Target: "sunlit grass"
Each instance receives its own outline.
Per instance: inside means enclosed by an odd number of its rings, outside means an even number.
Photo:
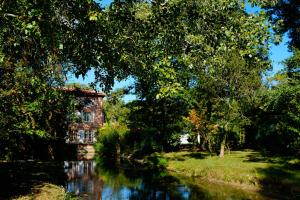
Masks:
[[[165,153],[161,156],[167,160],[167,170],[186,176],[212,181],[217,181],[242,185],[260,187],[263,183],[274,184],[279,184],[292,185],[300,188],[300,160],[293,157],[276,157],[262,156],[260,153],[252,151],[235,151],[225,155],[225,158],[220,158],[215,155],[211,155],[207,153],[194,153],[185,151],[181,152]]]
[[[61,200],[70,199],[66,193],[63,187],[62,187],[48,183],[45,183],[38,185],[33,188],[31,193],[26,195],[20,196],[14,199],[17,200],[55,200]]]

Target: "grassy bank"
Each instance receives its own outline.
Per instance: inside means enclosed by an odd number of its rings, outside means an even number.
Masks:
[[[32,188],[32,190],[30,194],[25,195],[14,198],[16,200],[58,200],[63,200],[68,199],[68,196],[63,187],[62,187],[48,183],[42,183],[44,184],[37,185]]]
[[[66,177],[63,167],[63,163],[59,162],[49,162],[27,161],[17,161],[15,162],[0,162],[0,180],[1,186],[0,195],[0,199],[12,199],[16,198],[23,199],[47,199],[46,197],[50,197],[48,199],[65,199],[65,192],[62,186]]]
[[[165,163],[166,168],[171,172],[189,177],[193,177],[197,180],[226,183],[240,187],[267,192],[271,191],[271,188],[275,188],[279,191],[284,190],[300,196],[300,159],[294,157],[266,156],[254,151],[235,151],[228,154],[222,159],[215,155],[211,155],[207,153],[191,152],[184,151],[182,152],[156,154],[151,156],[148,160],[154,160],[154,156],[161,163]]]

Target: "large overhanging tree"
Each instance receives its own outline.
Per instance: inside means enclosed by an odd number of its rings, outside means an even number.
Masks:
[[[134,76],[137,82],[136,90],[142,99],[148,99],[153,102],[168,98],[178,97],[187,101],[190,97],[190,90],[194,92],[196,101],[209,101],[204,105],[210,105],[210,109],[204,108],[210,116],[210,120],[214,125],[216,131],[221,137],[221,144],[222,153],[226,139],[226,135],[230,132],[242,133],[242,124],[247,123],[247,119],[243,116],[241,103],[247,100],[261,84],[262,73],[271,66],[268,60],[268,43],[270,39],[269,26],[266,20],[266,16],[263,12],[257,15],[250,15],[245,12],[245,5],[243,1],[213,0],[202,1],[186,0],[170,0],[168,1],[129,1],[115,2],[108,11],[109,20],[114,26],[115,35],[113,39],[119,49],[120,59],[130,69],[130,73]]]
[[[261,73],[269,67],[267,56],[267,46],[269,38],[269,28],[264,14],[250,15],[244,11],[245,6],[243,1],[235,0],[210,0],[198,1],[194,0],[114,1],[108,9],[102,10],[98,4],[90,0],[46,1],[5,0],[1,2],[0,13],[1,26],[0,37],[0,82],[1,107],[0,120],[6,126],[1,126],[1,136],[17,132],[44,135],[47,131],[47,126],[35,123],[42,119],[48,119],[51,114],[44,112],[46,107],[51,107],[55,95],[48,89],[63,82],[65,72],[72,72],[76,75],[84,75],[89,70],[93,68],[96,76],[96,82],[103,84],[108,88],[113,84],[114,78],[122,79],[130,75],[134,77],[137,83],[136,91],[141,99],[156,103],[177,102],[183,102],[191,100],[190,91],[194,91],[196,101],[206,100],[216,108],[208,110],[215,115],[210,115],[219,135],[224,135],[223,142],[227,132],[239,130],[237,119],[243,119],[239,103],[241,99],[246,99],[260,83]],[[179,112],[178,116],[170,116],[174,120],[186,112]],[[181,108],[186,109],[185,105]]]
[[[71,72],[77,75],[84,75],[92,66],[96,66],[102,63],[101,59],[109,49],[103,36],[106,32],[105,27],[100,25],[96,26],[94,19],[96,15],[100,15],[102,11],[99,5],[92,1],[70,0],[63,1],[57,0],[52,1],[24,0],[3,0],[0,4],[0,122],[0,146],[1,156],[6,155],[8,159],[14,156],[9,154],[19,148],[19,144],[23,142],[23,136],[38,136],[54,138],[63,137],[60,133],[61,129],[55,130],[55,127],[64,125],[64,121],[59,115],[67,113],[72,108],[70,99],[65,99],[64,94],[53,88],[64,84],[66,72]],[[101,65],[102,75],[99,76],[107,86],[111,86],[112,75],[110,65]]]

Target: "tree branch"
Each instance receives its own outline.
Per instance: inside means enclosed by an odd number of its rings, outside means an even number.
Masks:
[[[5,12],[4,17],[8,16],[9,17],[13,17],[18,18],[20,16],[10,13],[6,13]]]

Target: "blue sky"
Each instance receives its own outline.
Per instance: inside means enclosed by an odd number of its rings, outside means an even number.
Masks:
[[[291,56],[291,54],[288,50],[288,46],[287,44],[289,40],[290,39],[286,36],[288,35],[284,35],[282,42],[278,45],[274,45],[274,44],[271,45],[269,54],[272,61],[273,70],[269,73],[270,76],[275,74],[276,72],[280,71],[283,67],[282,63],[281,62],[290,56]],[[261,9],[258,7],[252,7],[249,5],[247,5],[246,8],[246,12],[251,13],[258,13]]]
[[[271,44],[270,54],[270,58],[272,61],[273,70],[267,74],[270,76],[274,74],[283,68],[283,65],[280,63],[291,55],[292,54],[288,51],[287,42],[289,41],[287,36],[285,35],[282,42],[278,45]],[[80,76],[77,80],[74,76],[69,76],[68,82],[73,83],[75,82],[84,84],[88,84],[94,81],[94,76],[93,71],[90,71],[84,78]],[[120,82],[116,82],[114,88],[113,86],[113,90],[124,87],[128,86],[134,83],[134,80],[131,78],[127,78],[129,79]],[[260,11],[260,7],[252,7],[250,5],[246,6],[246,11],[249,13],[256,13]],[[104,7],[108,5],[109,5],[112,0],[104,0],[100,1],[97,1]],[[134,95],[127,95],[124,97],[124,101],[127,102],[136,98],[135,97]]]
[[[106,7],[105,6],[109,5],[112,1],[113,0],[96,0],[96,2],[99,2],[102,6]]]

